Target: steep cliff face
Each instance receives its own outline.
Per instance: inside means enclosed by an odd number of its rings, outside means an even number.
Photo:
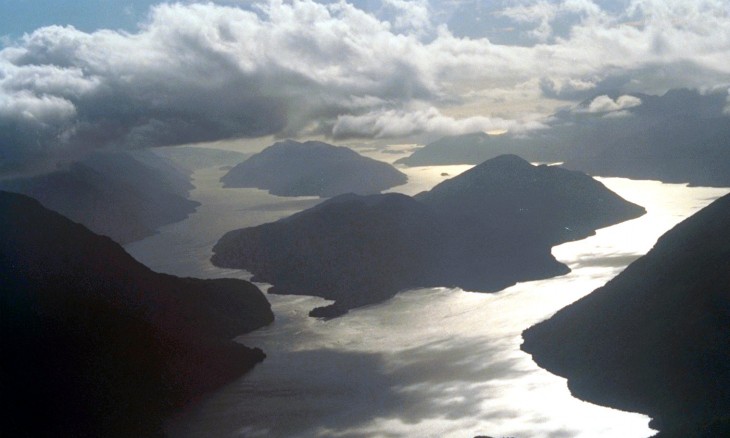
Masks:
[[[523,349],[532,355],[539,365],[559,375],[567,377],[573,394],[592,402],[647,414],[654,418],[653,425],[666,437],[727,436],[730,429],[730,286],[730,195],[726,195],[678,225],[660,238],[653,249],[604,286],[525,332]]]
[[[161,434],[161,421],[171,410],[244,373],[265,357],[262,351],[231,342],[232,337],[270,323],[273,319],[269,303],[255,285],[239,280],[198,280],[155,273],[136,261],[111,239],[97,235],[23,195],[0,191],[0,273],[2,280],[2,388],[7,410],[3,430],[9,436],[145,436]]]
[[[277,222],[227,233],[214,247],[213,262],[220,266],[244,268],[255,274],[256,278],[274,284],[273,292],[322,296],[337,301],[327,312],[315,311],[315,316],[335,316],[352,308],[381,301],[404,289],[429,286],[453,286],[475,291],[496,291],[520,281],[544,278],[567,273],[569,269],[555,260],[550,253],[551,245],[586,236],[596,229],[643,214],[643,208],[627,202],[585,175],[560,169],[533,166],[516,156],[504,156],[489,161],[414,198],[396,194],[363,196],[344,195]]]
[[[257,188],[267,190],[272,194],[282,196],[311,196],[330,197],[346,193],[373,194],[407,182],[407,176],[388,164],[362,156],[350,149],[313,141],[302,143],[289,140],[276,143],[232,168],[221,180],[225,187],[236,187]]]

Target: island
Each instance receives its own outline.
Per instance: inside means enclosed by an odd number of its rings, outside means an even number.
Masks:
[[[575,396],[590,402],[623,410],[643,413],[652,417],[651,427],[660,431],[658,438],[690,438],[730,436],[730,232],[730,195],[726,195],[679,224],[662,236],[648,253],[634,262],[607,284],[524,332],[522,349],[532,355],[537,364],[551,372],[567,378],[570,390]]]
[[[315,141],[299,142],[289,140],[275,143],[232,168],[221,180],[225,187],[256,188],[269,191],[272,195],[285,196],[308,196],[331,197],[345,193],[366,194],[374,194],[407,182],[407,176],[389,164],[362,156],[348,148]]]
[[[156,273],[136,261],[108,237],[97,235],[26,196],[8,192],[0,192],[0,266],[2,319],[2,384],[5,406],[3,431],[10,436],[103,436],[107,437],[162,436],[162,421],[180,407],[240,376],[265,358],[264,352],[232,341],[234,337],[269,324],[274,320],[270,305],[259,289],[249,282],[231,279],[209,280],[182,278]]]
[[[497,291],[518,282],[546,278],[570,272],[568,267],[555,260],[550,250],[553,245],[587,236],[596,229],[637,217],[645,213],[643,208],[624,200],[585,174],[551,166],[534,166],[515,155],[505,155],[485,162],[414,197],[394,193],[363,196],[352,194],[338,196],[309,209],[276,222],[229,232],[214,245],[212,261],[216,266],[246,269],[254,274],[254,280],[272,284],[271,293],[319,296],[336,301],[332,305],[314,310],[312,316],[335,317],[353,308],[384,301],[404,289],[440,286],[459,287],[473,291]]]

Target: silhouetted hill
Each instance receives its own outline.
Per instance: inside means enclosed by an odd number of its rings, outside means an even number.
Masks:
[[[276,143],[231,169],[221,180],[225,187],[238,187],[257,188],[267,190],[272,194],[282,196],[311,196],[330,197],[346,193],[373,194],[407,182],[407,177],[389,164],[361,156],[350,149],[313,141],[302,143],[289,140]]]
[[[482,233],[494,240],[503,237],[513,245],[522,241],[531,246],[537,242],[550,246],[587,237],[597,229],[640,216],[645,212],[643,208],[626,201],[586,174],[553,166],[541,165],[535,166],[515,155],[503,155],[478,165],[456,177],[444,181],[429,191],[416,195],[416,199],[448,215],[449,221],[457,230],[466,231],[470,234]],[[519,230],[516,235],[511,230]]]
[[[533,166],[516,156],[495,158],[414,198],[398,194],[362,196],[343,195],[277,222],[230,232],[221,238],[214,248],[213,263],[220,266],[244,268],[255,274],[255,279],[273,284],[273,293],[313,295],[335,300],[335,305],[312,312],[313,316],[336,316],[352,308],[381,301],[405,289],[429,286],[454,286],[476,291],[495,291],[520,281],[551,277],[568,272],[568,268],[555,260],[549,251],[552,245],[585,236],[594,229],[641,215],[644,208],[626,202],[589,177],[561,169]]]
[[[44,206],[86,226],[96,233],[108,236],[120,243],[128,243],[154,234],[159,227],[185,219],[200,204],[186,198],[193,187],[188,174],[150,152],[140,151],[134,154],[126,153],[99,153],[92,155],[81,162],[73,163],[66,169],[38,176],[0,181],[0,189],[24,194],[39,200]]]
[[[448,164],[475,164],[505,153],[518,154],[531,161],[564,162],[564,167],[580,170],[592,175],[613,176],[722,187],[730,186],[730,114],[727,109],[728,95],[726,90],[704,93],[684,89],[669,91],[662,96],[639,94],[621,96],[617,94],[597,96],[569,109],[558,111],[548,122],[549,128],[519,135],[507,134],[496,136],[479,133],[444,138],[415,151],[411,156],[396,161],[410,166]]]
[[[23,195],[0,191],[0,253],[2,352],[3,436],[29,436],[120,437],[161,435],[161,421],[175,408],[241,375],[265,357],[263,352],[232,342],[231,338],[270,323],[273,319],[269,303],[255,285],[239,280],[198,280],[155,273],[136,261],[111,239],[95,234]]]
[[[439,248],[444,248],[443,238],[435,231],[442,228],[431,209],[404,195],[392,194],[361,196],[349,194],[335,197],[307,210],[276,222],[227,233],[214,247],[213,263],[220,266],[244,266],[255,275],[254,280],[273,283],[272,293],[320,296],[337,301],[337,307],[330,309],[334,314],[343,313],[351,308],[381,301],[392,296],[399,290],[414,286],[430,284],[425,276],[438,265]]]
[[[730,235],[730,195],[726,195],[675,227],[660,238],[653,249],[604,286],[524,332],[523,348],[541,366],[556,374],[567,377],[570,389],[576,396],[594,403],[646,414],[653,418],[652,426],[661,431],[661,437],[709,437],[730,436]]]

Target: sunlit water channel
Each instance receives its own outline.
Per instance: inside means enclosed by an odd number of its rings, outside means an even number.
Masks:
[[[646,437],[652,435],[647,417],[592,405],[571,397],[565,380],[540,369],[519,347],[523,330],[605,283],[653,245],[660,234],[729,190],[607,178],[600,181],[627,199],[648,209],[644,217],[598,231],[595,236],[553,248],[553,255],[571,267],[571,274],[548,280],[522,283],[495,294],[468,293],[459,289],[438,288],[406,291],[386,302],[351,311],[348,315],[327,322],[307,317],[308,310],[325,302],[319,298],[269,295],[277,320],[270,326],[239,338],[245,345],[261,347],[269,357],[251,372],[169,421],[167,432],[174,437],[300,437],[321,436],[344,437],[470,437],[482,434],[497,437]],[[210,264],[211,247],[225,231],[272,221],[320,202],[315,198],[279,198],[254,189],[222,189],[217,181],[225,172],[212,168],[195,172],[193,197],[203,205],[185,221],[162,228],[159,234],[125,247],[136,258],[156,270],[184,276],[249,278],[244,271],[217,269]],[[394,190],[413,195],[465,170],[471,166],[440,166],[405,169],[411,182]]]

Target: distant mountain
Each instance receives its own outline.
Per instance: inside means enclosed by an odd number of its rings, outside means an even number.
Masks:
[[[97,235],[23,195],[0,191],[0,252],[2,355],[3,436],[103,436],[107,437],[162,436],[162,420],[176,408],[241,375],[265,357],[261,350],[248,348],[230,340],[234,337],[268,324],[274,319],[269,303],[255,286],[242,280],[198,280],[155,273],[137,262],[109,238]]]
[[[617,93],[594,97],[572,108],[559,111],[549,120],[549,128],[518,136],[507,134],[496,136],[479,133],[445,138],[425,146],[397,162],[411,166],[447,164],[475,164],[505,153],[518,154],[531,161],[564,162],[564,167],[580,170],[592,175],[625,177],[639,179],[652,179],[668,182],[724,187],[730,186],[730,116],[727,91],[702,93],[684,90],[671,90],[661,97],[642,94],[621,95]]]
[[[159,147],[152,150],[153,153],[162,157],[180,167],[189,171],[193,171],[210,167],[220,167],[229,166],[233,167],[248,158],[248,154],[233,151],[199,147],[187,146],[171,146],[169,147]]]
[[[730,195],[726,195],[678,225],[660,238],[653,249],[604,286],[524,332],[524,348],[541,367],[566,378],[572,393],[590,402],[630,411],[645,413],[653,418],[652,427],[661,431],[659,436],[677,438],[730,436],[730,232]]]
[[[515,156],[503,156],[489,161],[414,198],[398,194],[362,196],[343,195],[277,222],[230,232],[221,238],[214,248],[213,263],[220,266],[243,268],[255,274],[255,279],[273,284],[273,293],[313,295],[337,301],[333,306],[313,311],[312,316],[337,316],[351,308],[382,301],[405,289],[429,286],[456,286],[475,291],[495,291],[520,281],[551,277],[568,272],[568,268],[555,260],[549,251],[552,245],[585,236],[598,228],[639,216],[645,212],[642,208],[623,200],[589,177],[575,172],[544,166],[536,167]]]
[[[0,189],[25,194],[38,200],[45,206],[83,224],[96,233],[108,236],[122,244],[137,240],[154,234],[159,227],[184,219],[195,210],[199,203],[186,198],[193,187],[188,173],[149,151],[139,151],[134,153],[97,153],[87,157],[84,161],[71,164],[67,169],[37,176],[0,181]]]
[[[304,143],[288,140],[276,143],[234,167],[221,180],[225,187],[236,187],[257,188],[267,190],[272,194],[282,196],[311,196],[330,197],[346,193],[373,194],[407,182],[407,177],[389,164],[361,156],[352,150],[345,147],[333,146],[322,142],[310,141]]]
[[[410,166],[454,165],[459,164],[477,164],[504,154],[516,154],[532,161],[550,161],[535,159],[538,155],[537,151],[533,151],[531,143],[506,135],[492,135],[482,132],[476,132],[465,134],[445,137],[426,145],[422,148],[415,150],[410,156],[398,159],[394,163]]]

